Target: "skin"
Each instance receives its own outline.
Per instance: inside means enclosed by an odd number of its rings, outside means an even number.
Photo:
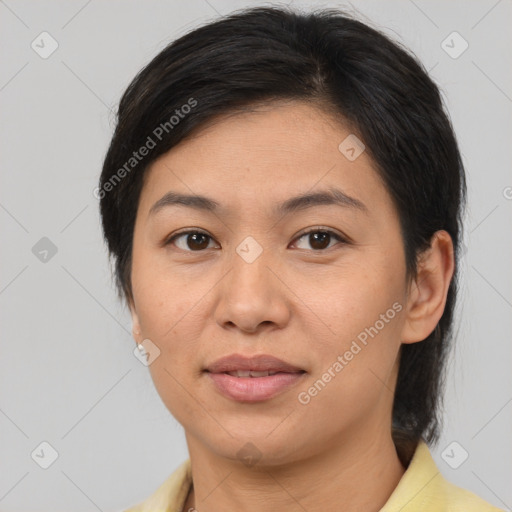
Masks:
[[[152,163],[142,191],[135,224],[132,271],[133,300],[130,304],[136,343],[148,338],[162,351],[149,367],[155,386],[168,409],[184,427],[192,465],[193,489],[183,510],[216,511],[286,510],[290,511],[379,510],[389,498],[404,472],[391,437],[391,413],[401,344],[423,341],[434,329],[442,315],[454,266],[452,240],[446,231],[438,231],[420,263],[416,279],[406,280],[404,251],[397,212],[366,151],[351,162],[337,148],[351,131],[308,103],[287,102],[217,119]],[[238,403],[218,393],[203,370],[211,362],[233,353],[248,355],[270,354],[305,370],[302,382],[266,402]],[[349,347],[358,334],[374,324],[396,302],[403,307],[306,406],[298,402],[298,393],[309,389]],[[272,214],[273,206],[301,193],[323,190],[333,185],[366,205],[367,211],[333,205],[319,205],[285,216]],[[169,191],[205,195],[219,202],[224,210],[214,213],[174,205],[149,216],[150,207]],[[250,264],[237,254],[236,247],[249,235],[262,247],[262,254]],[[304,231],[312,227],[327,228],[349,240],[344,244],[332,236],[321,249]],[[245,466],[236,453],[250,441],[262,456],[255,465]],[[201,230],[212,238],[196,241],[185,235],[165,247],[164,241],[185,228]]]

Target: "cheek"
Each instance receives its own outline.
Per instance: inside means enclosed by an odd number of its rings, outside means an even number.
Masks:
[[[194,402],[186,391],[191,389],[190,382],[191,376],[198,366],[198,346],[201,339],[202,324],[198,317],[200,299],[191,287],[179,284],[179,276],[168,276],[153,265],[143,265],[143,260],[134,263],[132,278],[137,309],[142,335],[153,342],[160,352],[158,356],[148,367],[155,386],[164,403],[178,421],[194,412]]]
[[[391,271],[381,256],[380,260],[361,259],[331,270],[328,276],[313,279],[300,279],[296,281],[297,285],[294,291],[308,307],[305,318],[321,326],[324,334],[321,346],[341,349],[353,339],[377,322],[379,330],[388,332],[396,326],[397,309],[403,309],[404,299],[402,277],[396,270]]]
[[[189,317],[194,315],[194,308],[200,299],[197,295],[201,291],[193,284],[193,279],[163,265],[159,256],[142,250],[134,256],[132,275],[132,284],[136,300],[137,312],[143,333],[148,338],[160,341],[163,345],[167,345],[167,339],[176,335],[185,323],[189,323]]]
[[[156,389],[163,403],[176,420],[182,424],[187,425],[196,418],[200,412],[198,409],[198,402],[195,396],[194,390],[184,378],[179,369],[181,365],[173,365],[164,355],[156,360],[149,366],[150,374]]]
[[[148,293],[140,299],[140,318],[144,336],[152,340],[158,347],[160,351],[159,355],[148,368],[156,389],[163,402],[174,417],[180,422],[189,423],[191,418],[196,417],[198,413],[198,405],[195,399],[194,379],[199,369],[199,357],[202,328],[202,324],[197,316],[198,310],[194,306],[198,301],[184,293],[169,292],[169,288],[164,281],[160,280],[158,285],[148,288]]]
[[[398,290],[382,289],[377,293],[370,287],[355,288],[352,293],[338,293],[338,299],[325,302],[323,313],[329,320],[330,331],[315,347],[314,365],[311,376],[299,392],[303,392],[302,399],[297,398],[299,403],[305,406],[307,414],[314,418],[316,414],[321,415],[327,410],[347,411],[347,420],[354,421],[369,414],[382,398],[390,398],[393,387],[393,374],[396,367],[400,343],[400,335],[403,325],[404,307]]]
[[[378,264],[366,260],[322,282],[327,286],[317,286],[311,296],[316,298],[310,310],[316,311],[328,328],[322,328],[323,335],[316,338],[311,379],[301,391],[306,391],[305,401],[310,401],[313,409],[320,413],[325,408],[343,406],[352,411],[362,411],[377,400],[388,386],[392,389],[390,377],[395,365],[400,345],[400,335],[403,324],[404,301],[402,277],[396,269],[392,271],[382,258]]]

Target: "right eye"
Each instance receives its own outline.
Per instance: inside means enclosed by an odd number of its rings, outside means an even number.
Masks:
[[[207,249],[209,244],[208,240],[214,240],[209,235],[201,231],[193,230],[188,230],[174,235],[165,242],[165,246],[173,244],[180,249],[187,252],[200,252],[204,249]]]

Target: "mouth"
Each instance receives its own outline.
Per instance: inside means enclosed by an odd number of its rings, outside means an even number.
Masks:
[[[237,371],[223,372],[222,373],[229,375],[240,378],[258,378],[272,376],[281,373],[304,373],[303,371],[295,372],[268,371],[241,370],[235,370]]]
[[[256,377],[265,377],[264,372],[273,373],[291,373],[304,372],[304,370],[298,367],[273,356],[264,354],[263,355],[245,356],[238,354],[233,354],[228,356],[220,358],[205,368],[205,370],[211,373],[215,373],[250,372],[243,375],[238,376],[245,377],[251,376]]]
[[[248,357],[237,354],[219,359],[207,367],[204,371],[208,376],[218,392],[230,399],[241,402],[259,402],[268,400],[287,390],[301,381],[307,372],[296,366],[269,355],[263,355]]]

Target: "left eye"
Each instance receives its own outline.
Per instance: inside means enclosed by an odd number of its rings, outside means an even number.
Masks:
[[[192,230],[179,233],[170,238],[164,245],[175,244],[178,248],[187,252],[200,252],[205,249],[209,249],[210,241],[214,239],[204,232]],[[333,231],[325,229],[314,228],[304,233],[295,239],[299,241],[307,237],[307,241],[311,246],[314,251],[320,251],[329,248],[333,238],[340,243],[348,243],[345,239]],[[176,242],[183,238],[184,243],[181,246]]]
[[[310,244],[314,251],[324,250],[329,247],[329,243],[333,238],[337,239],[340,243],[346,243],[346,240],[336,233],[330,230],[327,230],[315,228],[299,236],[296,240],[300,240],[306,237],[309,237],[305,240]]]

